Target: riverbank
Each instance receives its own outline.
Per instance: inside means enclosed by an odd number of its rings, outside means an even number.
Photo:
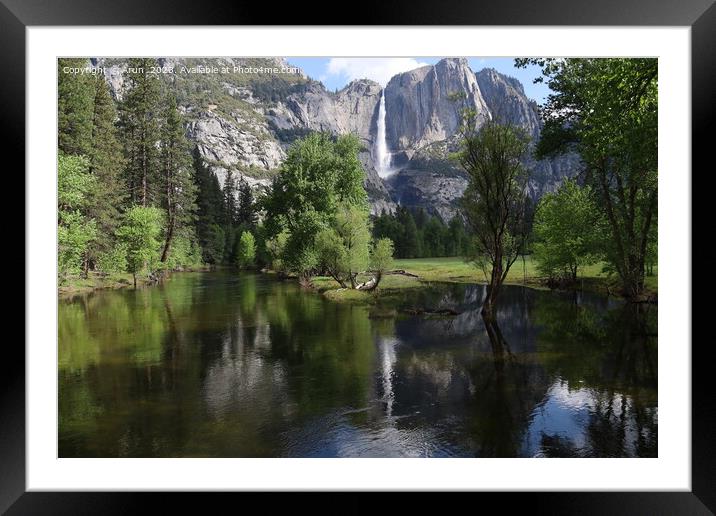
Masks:
[[[97,290],[110,290],[126,288],[133,288],[134,284],[132,274],[128,273],[103,273],[90,271],[86,279],[79,276],[72,276],[64,279],[58,286],[58,295],[62,297],[88,293]],[[149,286],[152,284],[146,275],[137,275],[137,288]],[[210,267],[195,267],[171,272],[197,272],[210,270]]]
[[[463,261],[461,257],[447,257],[449,258],[397,259],[394,263],[394,270],[402,270],[418,277],[392,274],[385,275],[376,291],[370,292],[340,288],[335,281],[327,277],[314,278],[313,283],[317,290],[330,299],[338,301],[347,301],[368,302],[395,294],[404,289],[420,287],[426,283],[441,282],[466,284],[487,283],[487,279],[481,270],[471,263]],[[619,289],[617,277],[610,278],[602,272],[603,264],[599,263],[583,267],[578,271],[578,282],[572,290],[580,290],[616,296]],[[537,271],[536,262],[529,257],[525,257],[524,263],[520,258],[511,268],[504,284],[513,285],[521,285],[536,289],[549,290],[545,283],[545,278],[541,277]],[[645,280],[648,295],[655,296],[658,292],[658,272],[655,266],[653,276],[647,276]]]

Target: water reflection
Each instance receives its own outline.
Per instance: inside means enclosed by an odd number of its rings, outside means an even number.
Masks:
[[[484,286],[441,285],[406,293],[399,303],[411,307],[452,308],[460,313],[453,317],[404,316],[397,306],[360,306],[328,302],[319,295],[303,292],[292,283],[252,274],[207,273],[178,275],[161,287],[136,291],[103,292],[59,302],[60,456],[323,456],[334,457],[361,456],[610,457],[655,456],[657,452],[657,382],[656,307],[627,305],[584,293],[577,297],[506,286],[494,321],[486,322],[480,314]]]

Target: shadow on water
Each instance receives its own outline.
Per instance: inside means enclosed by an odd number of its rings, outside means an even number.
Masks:
[[[134,291],[100,292],[59,302],[59,456],[128,456],[359,457],[460,456],[507,457],[646,457],[657,455],[657,369],[656,306],[630,305],[591,294],[568,295],[513,287],[504,288],[493,321],[486,322],[479,311],[486,291],[479,285],[435,285],[405,293],[394,305],[373,307],[336,303],[265,275],[218,273],[178,274],[160,287]],[[449,308],[459,314],[451,317],[404,315],[400,306]]]

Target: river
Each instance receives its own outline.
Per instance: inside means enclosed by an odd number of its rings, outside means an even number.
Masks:
[[[101,291],[58,301],[59,457],[656,457],[658,431],[656,305],[632,305],[597,295],[541,291],[515,286],[503,287],[497,315],[499,341],[488,336],[479,310],[485,286],[436,284],[404,292],[389,304],[369,306],[337,303],[269,275],[230,272],[178,273],[160,286],[136,290]],[[457,316],[409,315],[403,308],[452,308]]]

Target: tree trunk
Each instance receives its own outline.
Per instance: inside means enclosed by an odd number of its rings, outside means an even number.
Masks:
[[[137,282],[136,273],[133,273],[133,284],[135,291],[137,287]]]
[[[88,278],[89,264],[89,259],[88,254],[89,253],[85,252],[83,258],[83,265],[82,276],[83,280]]]
[[[170,221],[164,246],[160,262],[165,263],[169,253],[174,231],[175,223],[173,218],[171,218]]]

